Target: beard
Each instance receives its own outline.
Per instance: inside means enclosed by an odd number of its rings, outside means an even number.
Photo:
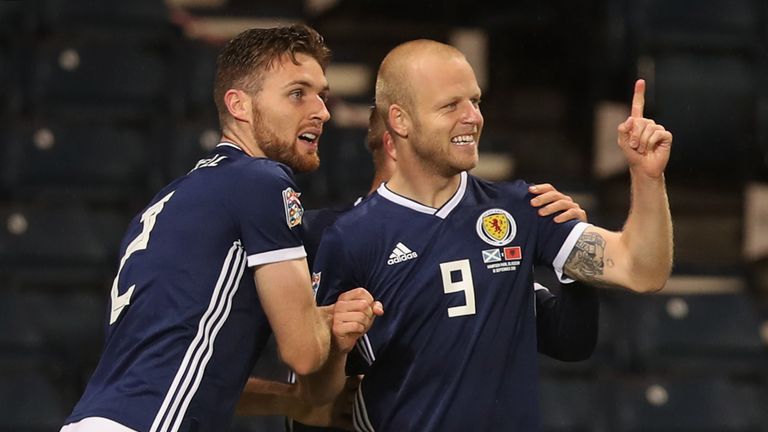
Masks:
[[[428,133],[423,133],[419,123],[415,121],[416,126],[415,131],[411,138],[413,151],[415,155],[421,162],[422,166],[431,171],[445,177],[450,177],[458,174],[463,171],[468,171],[474,168],[477,164],[477,158],[456,158],[451,153],[450,147],[445,147],[436,136]]]
[[[258,111],[254,109],[254,128],[253,132],[257,143],[267,158],[284,164],[288,166],[296,173],[304,173],[316,170],[319,166],[320,162],[319,155],[315,152],[301,154],[297,148],[295,141],[288,141],[280,138],[269,126],[263,119]]]

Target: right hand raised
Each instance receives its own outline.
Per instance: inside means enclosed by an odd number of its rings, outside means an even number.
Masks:
[[[383,305],[379,302],[374,300],[371,294],[365,288],[357,288],[341,294],[334,305],[332,327],[332,337],[335,349],[341,352],[348,352],[352,350],[358,338],[370,329],[376,316],[380,316],[384,314]]]

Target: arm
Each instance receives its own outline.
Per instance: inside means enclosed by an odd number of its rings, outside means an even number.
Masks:
[[[323,366],[315,373],[296,376],[302,388],[303,395],[311,404],[325,404],[337,397],[344,389],[347,378],[345,368],[348,354],[354,347],[357,341],[372,325],[375,317],[383,314],[383,308],[380,302],[374,300],[370,293],[361,287],[341,294],[334,305],[333,320],[333,336],[332,347],[327,360]]]
[[[594,351],[597,342],[599,314],[599,302],[596,288],[577,282],[566,284],[561,284],[560,294],[556,296],[547,289],[541,286],[536,289],[537,330],[538,346],[539,352],[555,359],[563,361],[579,361],[588,359]]]
[[[631,116],[618,127],[619,136],[618,143],[628,161],[631,177],[631,203],[629,215],[622,231],[613,232],[597,227],[589,227],[582,234],[565,262],[564,271],[570,277],[590,283],[621,286],[637,292],[653,292],[661,289],[670,275],[672,263],[672,225],[663,173],[669,158],[672,140],[672,135],[661,126],[643,117],[645,82],[639,79],[635,87]]]
[[[306,403],[300,394],[299,385],[269,381],[253,377],[249,378],[237,406],[236,414],[240,416],[277,415],[289,417],[303,424],[314,426],[329,426],[352,430],[351,416],[355,393],[361,379],[357,376],[347,378],[343,392],[333,401],[325,405],[315,406]]]
[[[535,285],[538,351],[555,359],[563,361],[578,361],[588,359],[595,349],[598,334],[599,302],[596,288],[576,282],[560,285],[559,295],[554,294],[539,284]],[[532,206],[539,208],[538,213],[543,217],[559,212],[553,220],[559,224],[574,219],[587,222],[586,212],[569,196],[558,191],[550,184],[531,185],[530,192],[538,195],[530,201]]]
[[[302,258],[261,265],[255,268],[254,278],[261,303],[273,330],[281,358],[288,366],[299,374],[308,374],[318,369],[328,357],[330,342],[329,319],[315,304],[306,259]]]

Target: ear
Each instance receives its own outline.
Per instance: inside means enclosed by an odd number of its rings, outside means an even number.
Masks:
[[[389,131],[384,131],[382,136],[382,140],[383,148],[386,153],[392,161],[397,161],[397,153],[393,138]]]
[[[228,89],[224,96],[224,102],[230,115],[235,119],[239,121],[250,122],[252,115],[251,97],[241,90],[233,89]]]
[[[400,106],[396,104],[392,104],[389,108],[388,113],[388,122],[393,132],[403,138],[407,138],[410,125],[410,119],[407,112]]]

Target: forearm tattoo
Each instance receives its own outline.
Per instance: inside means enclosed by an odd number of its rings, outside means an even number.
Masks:
[[[605,239],[599,234],[592,232],[585,232],[580,236],[565,263],[564,270],[567,275],[585,282],[596,282],[600,281],[604,272],[605,260],[604,254],[605,250]]]

